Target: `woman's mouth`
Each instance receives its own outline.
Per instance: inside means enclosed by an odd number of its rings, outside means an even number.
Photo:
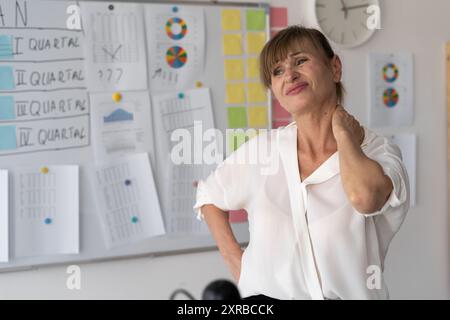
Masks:
[[[288,96],[297,94],[304,90],[308,85],[306,82],[303,82],[296,84],[292,86],[286,91],[286,95]]]

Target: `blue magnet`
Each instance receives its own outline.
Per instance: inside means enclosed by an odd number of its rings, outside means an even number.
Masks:
[[[131,180],[127,179],[126,181],[125,179],[125,185],[127,186],[131,185]]]
[[[138,217],[137,216],[133,216],[131,220],[132,223],[135,224],[139,221]]]
[[[184,93],[179,93],[178,96],[179,99],[184,99]]]
[[[176,13],[177,11],[178,13],[178,7],[174,6],[172,9],[172,12]]]
[[[52,219],[50,218],[46,218],[44,221],[44,223],[48,225],[52,223]]]

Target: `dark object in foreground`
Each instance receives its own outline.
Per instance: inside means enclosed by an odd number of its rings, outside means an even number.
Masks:
[[[202,296],[202,300],[241,300],[240,294],[237,288],[231,281],[225,280],[217,280],[210,283],[204,290]]]

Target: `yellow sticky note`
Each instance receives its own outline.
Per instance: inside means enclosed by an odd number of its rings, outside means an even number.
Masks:
[[[223,42],[224,54],[227,55],[241,55],[243,54],[242,43],[242,38],[241,34],[227,34],[223,35]]]
[[[263,102],[267,103],[267,91],[260,82],[252,82],[248,84],[248,102],[251,103],[259,103]]]
[[[222,25],[222,29],[228,31],[237,31],[241,30],[241,23],[240,10],[238,9],[225,9],[221,11]]]
[[[251,33],[247,33],[247,53],[252,54],[260,54],[264,46],[266,41],[266,37],[265,33],[261,32],[249,32]]]
[[[249,126],[253,128],[262,128],[267,127],[268,124],[267,107],[249,107],[248,111],[249,117]]]
[[[225,73],[225,79],[228,80],[243,80],[244,78],[244,67],[243,60],[241,59],[226,59],[224,63]]]
[[[246,99],[245,98],[245,87],[244,83],[227,83],[226,86],[226,103],[229,104],[245,104]]]
[[[257,58],[248,58],[247,61],[247,77],[250,79],[259,79],[260,75],[259,68],[259,59]]]

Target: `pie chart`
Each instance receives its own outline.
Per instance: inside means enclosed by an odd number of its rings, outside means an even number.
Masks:
[[[170,18],[166,23],[165,29],[168,36],[170,38],[174,40],[179,40],[183,38],[186,34],[188,30],[187,25],[183,19],[176,17],[172,18]]]
[[[383,77],[386,82],[391,83],[397,80],[399,75],[399,71],[397,67],[394,63],[389,63],[383,67]]]
[[[385,90],[383,94],[383,101],[386,106],[390,108],[392,108],[396,106],[398,102],[399,98],[398,91],[393,88],[389,88]]]
[[[182,47],[178,46],[173,46],[168,49],[166,53],[166,60],[170,67],[175,68],[173,69],[178,69],[182,67],[186,64],[188,57],[187,58],[187,53]]]

